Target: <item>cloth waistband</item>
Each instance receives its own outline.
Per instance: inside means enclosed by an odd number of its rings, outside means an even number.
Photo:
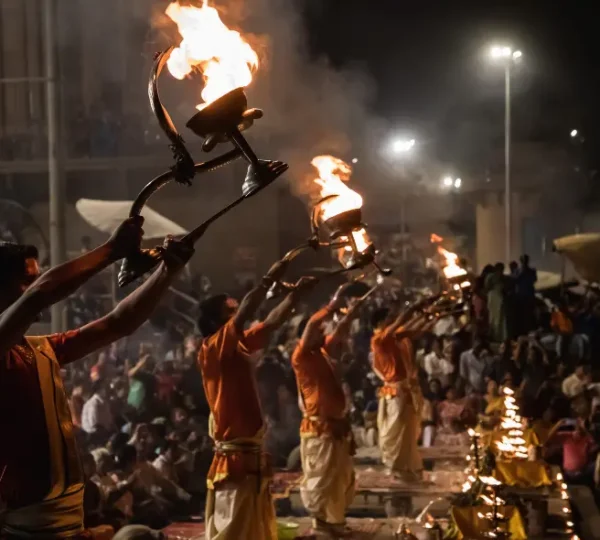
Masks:
[[[236,452],[257,454],[262,452],[262,445],[257,443],[248,441],[249,442],[221,441],[215,441],[214,447],[216,452],[217,451],[225,454],[230,453],[236,453]]]

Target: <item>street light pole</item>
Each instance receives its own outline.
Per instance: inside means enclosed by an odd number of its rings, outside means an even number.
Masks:
[[[506,265],[508,266],[512,259],[512,217],[511,176],[510,160],[511,156],[511,62],[507,60],[505,68],[505,255]]]
[[[59,137],[57,108],[56,65],[55,4],[54,0],[43,0],[44,41],[45,57],[47,132],[48,156],[49,212],[50,264],[53,267],[63,263],[66,258],[65,223],[65,204],[64,181],[60,171],[58,159],[59,151]],[[51,324],[52,332],[65,331],[63,320],[64,310],[64,301],[53,305],[51,309]]]
[[[505,193],[504,201],[505,219],[505,260],[507,265],[512,261],[512,201],[511,178],[511,69],[513,64],[521,61],[523,54],[520,50],[514,50],[508,46],[493,46],[490,51],[490,55],[493,60],[504,62],[505,72],[505,185],[504,189]]]

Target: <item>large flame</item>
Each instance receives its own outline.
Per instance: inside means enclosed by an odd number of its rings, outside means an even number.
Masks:
[[[448,279],[466,275],[467,271],[463,268],[459,266],[458,261],[458,254],[450,252],[438,245],[437,249],[440,254],[445,257],[446,264],[443,270],[445,277]]]
[[[230,30],[221,20],[219,14],[215,8],[208,6],[208,0],[203,0],[202,7],[183,6],[174,1],[167,7],[166,14],[177,24],[182,40],[178,48],[173,50],[167,64],[170,73],[176,78],[181,80],[188,75],[196,68],[202,72],[205,80],[205,85],[201,95],[204,102],[196,107],[201,109],[234,89],[248,86],[252,80],[252,75],[258,65],[258,55],[237,31]]]
[[[320,198],[336,195],[336,197],[322,203],[320,207],[321,211],[321,219],[325,221],[344,212],[362,207],[363,199],[358,193],[348,187],[346,183],[349,179],[352,172],[351,166],[339,158],[328,155],[314,157],[311,163],[319,173],[319,177],[314,179],[315,183],[320,186]],[[365,228],[352,232],[352,236],[358,253],[363,253],[371,244]],[[344,251],[349,252],[354,250],[348,245],[344,250],[340,250],[340,260],[343,259]],[[348,239],[344,237],[340,240]]]
[[[314,158],[311,163],[319,172],[319,177],[314,180],[320,187],[320,194],[321,198],[335,195],[337,196],[321,204],[321,219],[325,221],[344,212],[362,207],[363,202],[362,198],[359,194],[348,187],[345,182],[349,180],[352,170],[351,166],[339,158],[327,155],[322,155]]]
[[[437,249],[439,254],[445,258],[445,265],[443,269],[443,273],[447,279],[450,279],[466,275],[467,271],[458,264],[459,259],[458,255],[443,248],[439,245],[444,239],[440,236],[432,232],[430,239],[431,243],[438,244]],[[470,283],[464,281],[465,287],[470,285]]]

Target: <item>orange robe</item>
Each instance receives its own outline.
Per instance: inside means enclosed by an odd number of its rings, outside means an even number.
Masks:
[[[327,355],[324,349],[308,350],[301,340],[292,356],[292,364],[297,380],[304,416],[300,429],[302,463],[304,475],[301,486],[301,497],[306,508],[313,518],[315,527],[342,528],[345,523],[345,512],[353,500],[355,489],[355,477],[352,458],[353,452],[353,443],[351,431],[347,416],[347,403],[336,361]]]
[[[275,514],[269,488],[272,473],[268,457],[262,448],[264,429],[263,419],[250,355],[266,347],[268,335],[262,323],[240,334],[231,319],[216,333],[203,341],[198,357],[198,366],[202,373],[205,392],[211,413],[210,433],[215,442],[215,454],[207,478],[208,492],[206,515],[206,540],[219,540],[243,538],[254,538],[258,540],[276,540]]]
[[[384,383],[379,393],[378,426],[380,448],[384,465],[390,470],[405,475],[410,479],[419,474],[423,466],[418,447],[418,439],[420,432],[420,418],[423,400],[417,377],[417,371],[414,364],[414,348],[410,338],[397,339],[396,333],[386,330],[376,332],[372,339],[373,367]]]

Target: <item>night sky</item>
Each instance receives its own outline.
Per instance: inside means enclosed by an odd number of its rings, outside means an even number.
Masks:
[[[424,123],[435,126],[441,139],[449,138],[456,124],[467,119],[483,119],[489,111],[496,111],[501,120],[503,89],[502,70],[486,61],[485,52],[493,42],[507,43],[523,51],[523,61],[514,74],[514,127],[516,140],[567,140],[570,130],[577,127],[585,136],[586,154],[596,167],[600,90],[599,71],[600,49],[597,30],[597,17],[590,4],[579,1],[540,2],[529,0],[509,2],[478,2],[444,1],[415,3],[398,0],[315,0],[308,3],[305,15],[312,55],[328,55],[334,66],[357,67],[369,73],[376,83],[377,92],[371,104],[372,109],[379,115],[408,126]]]

